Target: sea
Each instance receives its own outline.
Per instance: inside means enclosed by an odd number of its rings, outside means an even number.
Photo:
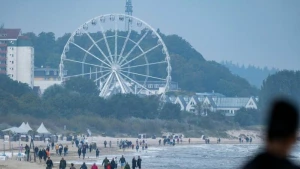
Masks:
[[[258,152],[263,151],[263,145],[257,144],[203,144],[199,145],[185,145],[165,146],[149,148],[147,151],[131,153],[125,153],[125,157],[131,166],[131,161],[133,157],[141,156],[142,160],[142,168],[149,169],[236,169],[240,168],[243,164],[255,156]],[[290,157],[295,163],[300,164],[300,146],[296,145],[293,150]],[[101,165],[102,160],[104,157],[100,156],[100,159],[96,163]],[[110,155],[112,156],[107,156],[109,160],[115,155]]]

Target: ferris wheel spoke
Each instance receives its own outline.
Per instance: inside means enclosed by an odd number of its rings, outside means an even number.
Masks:
[[[96,59],[98,60],[104,64],[110,67],[111,66],[99,58],[97,57],[93,54],[83,48],[75,43],[73,42],[69,42],[74,45],[88,54],[92,56]]]
[[[166,79],[161,78],[153,76],[141,74],[129,71],[122,71],[121,69],[121,72],[127,73],[131,74],[145,77],[159,80],[166,81]]]
[[[131,33],[131,29],[132,31],[131,27],[130,27],[128,32],[124,43],[121,51],[120,56],[117,61],[119,64],[120,60],[121,58],[122,60],[122,56],[128,41]]]
[[[103,56],[104,58],[105,56],[106,61],[110,63],[111,65],[111,62],[107,57],[102,50],[90,35],[87,31],[84,30],[84,32],[94,44],[90,47],[91,50],[91,47],[96,46],[97,48]]]
[[[106,72],[111,70],[107,70],[105,71],[99,71],[87,73],[80,74],[68,76],[63,77],[65,78],[76,77],[81,76],[93,74]]]
[[[149,31],[146,31],[142,37],[140,39],[134,46],[127,54],[121,61],[119,64],[122,64],[134,50],[138,45],[139,47],[140,42],[145,38]]]
[[[146,54],[160,46],[160,44],[159,44],[155,46],[146,51],[134,58],[122,64],[121,67],[128,64],[142,56]]]
[[[122,69],[126,69],[130,68],[141,67],[145,66],[154,65],[158,64],[167,63],[166,61],[162,61],[160,62],[156,62],[144,64],[138,65],[128,67],[120,68]]]
[[[110,70],[109,72],[105,74],[94,80],[95,83],[97,81],[100,80],[106,76],[111,73]]]
[[[118,31],[117,22],[117,18],[115,21],[115,49],[114,53],[115,51],[114,56],[114,60],[116,63],[117,59],[118,51],[117,45],[118,41]]]
[[[65,59],[67,58],[63,59],[63,60],[77,63],[88,65],[102,68],[111,69],[111,68],[104,66],[93,64],[88,63],[74,60],[70,59]]]
[[[126,78],[134,83],[144,89],[152,93],[153,94],[154,94],[153,91],[150,90],[145,87],[131,78],[124,74],[125,73],[120,72],[121,76],[122,75]]]
[[[105,41],[106,46],[111,60],[112,63],[113,61],[113,60],[110,48],[108,44],[106,35],[102,26],[100,25],[102,24],[99,24],[101,29],[102,34]]]

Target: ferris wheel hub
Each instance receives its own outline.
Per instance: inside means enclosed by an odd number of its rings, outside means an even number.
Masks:
[[[113,63],[111,66],[112,71],[115,72],[119,72],[121,70],[121,66],[117,63]]]

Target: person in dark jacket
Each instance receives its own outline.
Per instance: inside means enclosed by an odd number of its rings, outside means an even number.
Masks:
[[[46,150],[44,148],[42,152],[43,152],[43,158],[46,163],[47,155]]]
[[[109,162],[109,161],[106,156],[102,163],[102,166],[104,166],[104,169],[106,169],[106,167]]]
[[[96,158],[98,158],[100,153],[99,149],[97,147],[96,152]]]
[[[115,169],[116,167],[116,161],[115,163],[114,159],[113,157],[110,163],[111,165],[111,169]]]
[[[84,147],[83,147],[82,151],[83,157],[83,159],[85,159],[86,149],[88,148]]]
[[[80,168],[81,169],[87,169],[87,167],[84,161]]]
[[[121,165],[121,169],[123,169],[124,168],[126,164],[126,160],[123,155],[122,156],[119,161],[120,161]]]
[[[80,159],[81,153],[81,148],[78,148],[78,155]]]
[[[46,163],[46,169],[52,169],[53,165],[53,163],[51,159],[50,158],[49,156],[48,159]]]
[[[59,168],[60,169],[66,169],[66,159],[65,161],[63,157],[60,161]]]
[[[246,169],[298,169],[300,168],[291,162],[288,158],[291,149],[296,142],[297,138],[297,132],[299,125],[299,109],[294,105],[284,100],[279,99],[273,102],[272,106],[269,113],[269,119],[267,123],[266,134],[266,143],[265,150],[260,153],[244,166],[241,168]]]
[[[41,164],[41,161],[43,157],[43,153],[41,149],[40,149],[38,153],[38,156]]]
[[[133,157],[132,162],[132,169],[135,169],[137,164],[137,159],[136,161],[135,157]]]
[[[138,156],[137,165],[138,168],[141,169],[141,165],[142,159],[141,160],[140,156]]]

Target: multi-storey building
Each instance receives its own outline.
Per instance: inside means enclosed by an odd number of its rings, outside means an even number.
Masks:
[[[21,35],[21,29],[8,29],[0,28],[0,74],[6,74],[12,79],[23,83],[27,83],[31,88],[34,86],[34,49],[30,39],[27,37]]]

